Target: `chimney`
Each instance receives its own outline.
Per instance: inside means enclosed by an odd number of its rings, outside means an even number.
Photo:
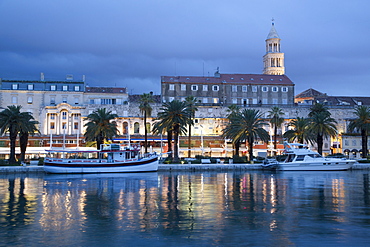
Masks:
[[[40,79],[42,81],[44,81],[44,74],[45,73],[41,72]]]

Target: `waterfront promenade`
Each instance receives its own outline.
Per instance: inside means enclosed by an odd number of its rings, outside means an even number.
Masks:
[[[158,168],[158,172],[169,171],[216,171],[225,172],[229,171],[258,170],[262,170],[261,164],[160,164]],[[43,166],[0,166],[0,174],[25,173],[43,173],[44,171]],[[370,170],[370,163],[357,163],[351,168],[354,170]]]

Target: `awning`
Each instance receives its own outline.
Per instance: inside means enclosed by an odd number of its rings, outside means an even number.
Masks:
[[[349,153],[351,151],[348,149],[346,149],[342,152]]]
[[[351,152],[358,152],[358,150],[356,149],[352,149]]]

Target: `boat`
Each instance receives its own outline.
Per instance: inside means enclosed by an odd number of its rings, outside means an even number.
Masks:
[[[47,151],[47,156],[44,160],[44,171],[47,173],[110,173],[137,172],[149,172],[158,170],[158,155],[155,153],[147,154],[143,156],[140,155],[140,147],[120,144],[102,144],[99,150],[82,150],[74,149],[70,150],[66,149],[56,150],[52,149]]]
[[[284,142],[284,152],[287,156],[283,162],[278,162],[276,170],[289,171],[332,171],[347,170],[351,168],[356,161],[357,160],[351,160],[344,158],[339,158],[323,157],[318,153],[314,151],[310,150],[306,144],[290,143]]]

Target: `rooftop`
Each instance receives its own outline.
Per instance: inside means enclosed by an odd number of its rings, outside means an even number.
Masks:
[[[161,76],[161,82],[164,83],[191,83],[214,84],[226,83],[231,84],[265,84],[272,85],[270,84],[283,85],[295,85],[286,75],[277,75],[255,74],[218,74],[218,76]]]

